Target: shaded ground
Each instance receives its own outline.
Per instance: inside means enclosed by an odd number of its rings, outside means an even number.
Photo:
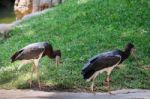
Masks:
[[[146,90],[132,89],[127,89],[129,90],[125,89],[116,91],[112,91],[113,95],[111,95],[107,93],[101,93],[99,92],[94,95],[95,94],[90,93],[86,93],[80,92],[82,93],[65,92],[55,92],[57,91],[51,92],[38,91],[32,90],[7,90],[4,89],[0,90],[0,99],[150,99],[150,90]]]
[[[9,23],[15,20],[14,7],[14,1],[16,0],[0,0],[0,23]]]

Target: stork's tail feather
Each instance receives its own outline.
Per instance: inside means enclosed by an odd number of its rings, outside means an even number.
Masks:
[[[21,50],[17,52],[11,56],[11,62],[12,64],[15,60],[16,61],[17,56],[24,50]]]
[[[84,79],[87,80],[95,73],[95,70],[91,70],[87,71],[82,70],[81,74],[82,74]]]

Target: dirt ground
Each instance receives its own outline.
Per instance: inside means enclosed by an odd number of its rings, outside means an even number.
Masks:
[[[49,92],[33,90],[16,90],[18,89],[9,90],[1,89],[0,92],[0,99],[150,99],[150,90],[133,89],[125,89],[114,91],[112,91],[112,94],[107,93],[103,93],[97,92],[96,94],[90,93],[80,92],[74,93],[76,92],[56,92],[58,91]]]

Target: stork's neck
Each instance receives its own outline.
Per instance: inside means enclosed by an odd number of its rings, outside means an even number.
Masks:
[[[53,58],[52,59],[56,57],[57,55],[57,51],[53,50],[54,49],[49,49],[48,54],[47,54],[49,58]]]
[[[131,49],[127,49],[129,48],[125,49],[125,51],[123,53],[123,59],[127,59],[130,55],[131,53]]]
[[[60,56],[61,58],[61,54],[60,50],[53,50],[52,46],[48,44],[45,46],[45,51],[44,55],[46,55],[50,58],[56,58],[56,56]]]
[[[55,58],[57,54],[56,51],[52,50],[51,58]]]
[[[52,47],[51,45],[46,45],[45,50],[45,55],[46,55],[50,58],[55,58],[55,52]]]

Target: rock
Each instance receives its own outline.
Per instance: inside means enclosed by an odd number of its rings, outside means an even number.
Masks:
[[[63,0],[53,0],[52,3],[53,6],[60,4],[65,1]]]
[[[8,37],[8,34],[12,27],[12,25],[10,24],[0,24],[0,38],[4,39]]]
[[[45,9],[50,8],[63,2],[65,0],[33,0],[33,11],[31,12],[35,12],[45,10]]]
[[[33,12],[34,13],[35,12],[44,10],[50,8],[63,2],[65,0],[15,0],[14,11],[15,11],[16,19],[17,20],[22,19],[24,16]]]
[[[35,12],[25,16],[22,18],[21,22],[25,20],[27,20],[33,17],[39,16],[51,10],[54,10],[52,9],[47,9],[39,12]]]
[[[22,19],[22,17],[28,14],[32,13],[32,0],[15,0],[14,11],[16,16],[16,20]]]
[[[33,6],[32,4],[33,8],[32,11],[33,13],[39,11],[40,0],[33,0]]]
[[[44,10],[48,8],[52,7],[52,0],[33,0],[33,11],[31,12],[35,12]]]
[[[46,10],[38,12],[32,13],[23,17],[22,20],[18,20],[13,22],[10,24],[0,24],[0,38],[4,39],[8,37],[9,33],[12,29],[12,28],[16,26],[22,22],[31,18],[34,17],[38,16],[47,12],[53,9],[49,9],[47,10]]]
[[[3,39],[8,37],[9,33],[12,29],[12,28],[16,26],[22,22],[31,18],[34,17],[38,16],[47,12],[53,9],[47,9],[49,10],[39,11],[41,12],[32,13],[23,17],[22,20],[18,20],[13,22],[10,24],[0,24],[0,38],[2,38]]]
[[[39,10],[41,11],[46,9],[52,7],[52,0],[40,0]]]

